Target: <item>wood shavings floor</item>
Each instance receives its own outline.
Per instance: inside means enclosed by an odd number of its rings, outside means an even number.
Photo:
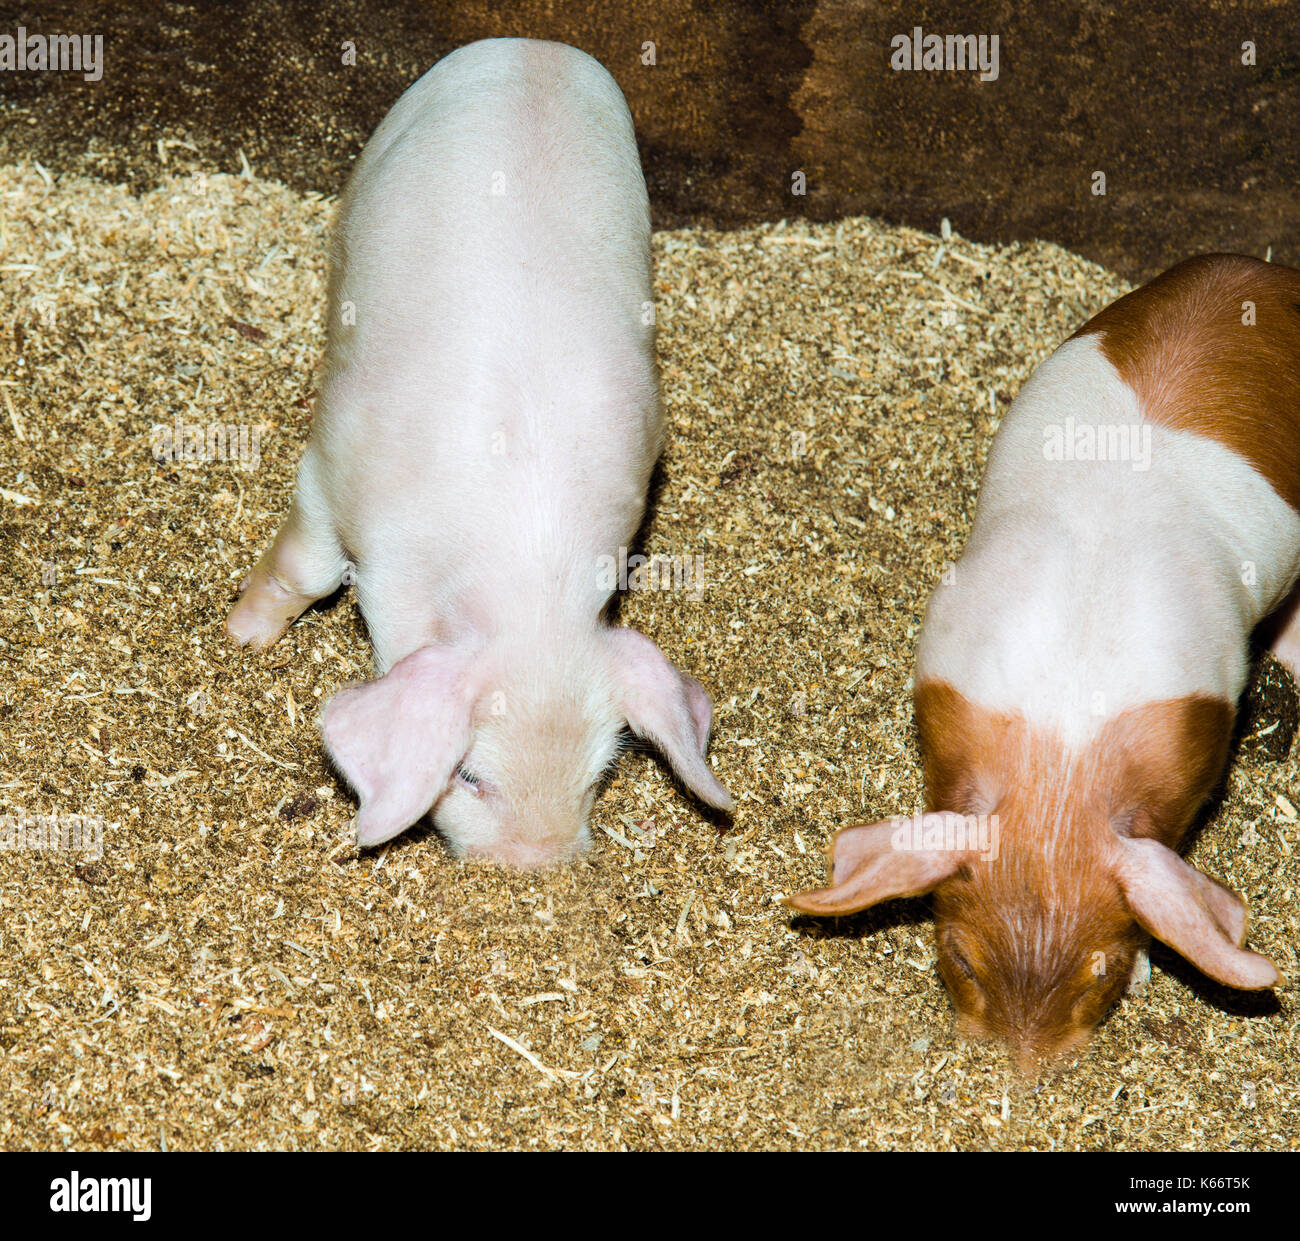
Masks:
[[[306,432],[321,337],[329,201],[247,178],[194,175],[144,194],[25,166],[0,169],[0,813],[102,817],[102,859],[62,851],[0,850],[0,1146],[7,1148],[543,1148],[1259,1149],[1297,1146],[1297,1026],[1291,990],[1274,1001],[1220,992],[1166,952],[1144,996],[1124,1000],[1079,1060],[1037,1084],[1016,1078],[998,1051],[954,1041],[923,902],[900,903],[839,923],[793,920],[776,898],[822,877],[822,848],[837,825],[917,808],[922,794],[909,696],[914,639],[929,588],[962,547],[995,421],[1035,364],[1081,321],[1126,287],[1109,273],[1052,245],[986,247],[862,221],[656,237],[661,357],[671,436],[648,549],[703,557],[704,591],[631,594],[621,611],[715,695],[717,772],[741,801],[731,828],[703,818],[648,756],[631,755],[595,810],[595,847],[576,867],[539,877],[458,864],[427,829],[362,858],[347,843],[351,798],[325,767],[313,721],[323,698],[368,668],[364,633],[350,597],[313,611],[261,657],[230,650],[220,628],[237,582],[279,524]],[[1243,751],[1192,856],[1251,902],[1253,944],[1297,977],[1300,769]],[[255,428],[257,461],[157,462],[153,426]]]

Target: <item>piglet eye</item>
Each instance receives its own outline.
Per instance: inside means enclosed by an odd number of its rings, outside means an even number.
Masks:
[[[476,793],[481,791],[480,780],[478,776],[468,770],[462,765],[457,764],[456,775],[458,779]]]
[[[974,971],[962,953],[956,949],[949,946],[949,952],[955,964],[967,978],[974,982],[975,979]]]

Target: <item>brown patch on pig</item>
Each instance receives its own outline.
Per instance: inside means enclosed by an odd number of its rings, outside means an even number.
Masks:
[[[1118,835],[1149,837],[1175,849],[1218,779],[1226,760],[1233,718],[1229,702],[1196,695],[1137,707],[1108,722],[1085,750],[1072,752],[1054,736],[1031,728],[1021,716],[981,709],[945,682],[923,682],[916,690],[916,711],[924,757],[929,808],[998,816],[998,853],[993,860],[974,859],[934,890],[939,969],[956,1005],[963,1033],[1004,1041],[1026,1069],[1079,1047],[1124,988],[1144,937],[1125,901],[1114,867]]]
[[[1073,335],[1100,334],[1102,352],[1137,395],[1145,417],[1156,423],[1210,438],[1247,460],[1290,506],[1300,511],[1300,271],[1241,255],[1213,254],[1190,258],[1108,306]],[[1254,303],[1255,323],[1243,324],[1244,302]]]

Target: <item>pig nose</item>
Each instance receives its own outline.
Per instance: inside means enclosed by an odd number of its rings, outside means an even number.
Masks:
[[[546,842],[515,839],[507,839],[498,842],[483,851],[483,856],[503,865],[522,870],[537,870],[561,864],[571,856],[571,849],[566,845],[554,842]]]

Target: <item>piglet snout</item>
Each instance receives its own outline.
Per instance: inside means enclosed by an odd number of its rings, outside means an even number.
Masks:
[[[509,838],[495,841],[488,847],[467,849],[465,858],[475,861],[492,862],[511,869],[526,871],[546,870],[571,862],[578,850],[571,842],[551,841],[539,841]]]

